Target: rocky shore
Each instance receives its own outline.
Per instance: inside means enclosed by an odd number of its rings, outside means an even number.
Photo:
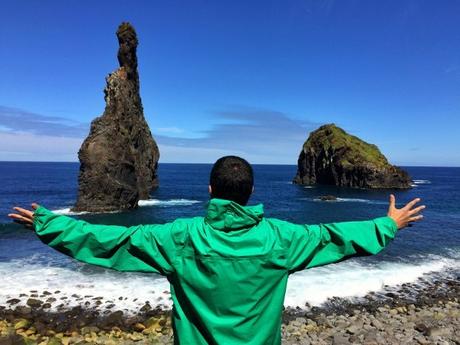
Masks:
[[[336,298],[328,300],[322,307],[289,308],[283,313],[282,344],[460,344],[460,273],[451,271],[449,275],[441,277],[427,276],[413,284],[404,284],[396,289],[388,287],[377,293],[373,292],[360,299],[349,300]],[[120,310],[116,310],[116,302],[104,301],[102,297],[91,297],[99,307],[86,307],[84,302],[81,306],[60,310],[55,308],[50,312],[51,303],[56,302],[59,291],[52,292],[46,291],[39,292],[32,290],[29,295],[24,294],[8,300],[7,305],[0,306],[0,345],[15,344],[172,344],[173,339],[170,318],[170,312],[146,303],[136,315],[129,315]]]

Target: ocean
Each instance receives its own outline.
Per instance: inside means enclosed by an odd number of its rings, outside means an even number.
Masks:
[[[76,200],[77,191],[78,163],[0,162],[0,306],[6,305],[7,300],[36,291],[59,291],[65,308],[81,304],[79,296],[99,296],[115,304],[118,309],[134,313],[147,301],[162,308],[170,308],[169,285],[165,278],[155,274],[122,273],[80,263],[53,250],[40,242],[33,233],[10,221],[6,216],[14,205],[26,206],[36,202],[60,214],[74,216],[96,223],[105,224],[132,225],[144,223],[166,223],[176,218],[204,215],[208,199],[207,188],[211,164],[159,164],[160,187],[152,193],[151,198],[140,202],[140,207],[134,211],[105,214],[84,214],[72,215],[70,208]],[[354,258],[343,262],[296,273],[290,277],[284,306],[303,308],[307,304],[317,306],[334,297],[354,298],[362,296],[371,291],[379,292],[384,287],[396,287],[404,283],[415,282],[433,272],[439,277],[460,268],[460,168],[406,167],[414,181],[412,190],[394,191],[399,206],[418,196],[427,207],[424,213],[424,220],[400,232],[387,249],[375,256]],[[266,217],[274,217],[297,223],[313,224],[352,220],[363,220],[386,215],[389,190],[363,190],[320,186],[308,187],[291,184],[297,166],[277,165],[254,165],[255,177],[255,192],[249,204],[264,203]],[[338,201],[319,201],[318,196],[331,194],[337,196]]]

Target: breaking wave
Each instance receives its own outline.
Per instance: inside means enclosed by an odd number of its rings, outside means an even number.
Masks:
[[[159,200],[157,199],[150,199],[148,200],[139,200],[138,204],[140,207],[149,206],[158,206],[162,207],[179,206],[186,206],[191,205],[202,202],[197,200],[183,199]]]
[[[69,206],[68,208],[64,208],[53,210],[51,211],[54,213],[60,215],[78,215],[87,214],[90,212],[73,212]]]
[[[0,274],[3,278],[0,282],[0,305],[7,305],[6,301],[21,294],[30,294],[32,290],[37,292],[50,291],[59,300],[52,304],[51,310],[55,310],[57,304],[63,303],[69,308],[89,302],[89,307],[96,307],[97,299],[103,299],[103,307],[108,303],[114,303],[117,308],[135,314],[146,301],[163,309],[169,309],[173,305],[170,297],[169,284],[166,279],[154,274],[123,273],[93,268],[83,264],[75,263],[69,266],[56,265],[35,257],[7,262],[0,262]],[[404,283],[413,283],[426,274],[432,272],[443,272],[451,268],[459,269],[459,262],[454,258],[431,255],[425,258],[415,257],[413,262],[381,262],[370,265],[358,260],[353,260],[298,272],[289,277],[284,305],[288,307],[305,307],[306,303],[317,307],[332,297],[361,297],[372,291],[380,291],[384,286],[395,287]],[[23,298],[19,304],[23,306],[28,298]]]
[[[148,200],[139,200],[138,205],[140,206],[138,207],[151,206],[167,207],[174,206],[186,206],[202,202],[197,200],[183,199],[160,200],[156,199],[150,199]],[[74,212],[70,207],[60,208],[61,209],[52,210],[53,213],[60,215],[80,215],[94,213],[92,212],[88,212],[84,211],[80,212]],[[117,211],[112,211],[110,212],[102,212],[105,213],[117,213]]]
[[[417,180],[413,180],[413,184],[417,185],[424,184],[431,184],[431,181],[427,180],[419,179],[415,179]]]
[[[425,274],[433,272],[442,272],[450,268],[458,269],[460,265],[456,259],[436,256],[434,255],[429,258],[421,261],[417,258],[414,263],[399,262],[381,262],[375,265],[368,266],[353,260],[303,271],[294,274],[289,278],[287,291],[284,305],[292,307],[304,307],[306,303],[315,306],[322,305],[328,298],[335,297],[349,298],[354,297],[362,297],[371,291],[378,291],[383,289],[385,285],[395,287],[404,283],[414,283]]]
[[[357,203],[376,204],[387,204],[387,202],[386,201],[376,200],[367,199],[357,198],[338,198],[334,200],[321,200],[318,196],[318,198],[311,199],[316,202],[332,202],[330,203],[339,202],[353,202]]]

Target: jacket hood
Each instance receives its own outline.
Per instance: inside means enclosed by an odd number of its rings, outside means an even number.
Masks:
[[[204,221],[214,228],[219,230],[226,231],[236,230],[254,226],[260,222],[264,215],[263,204],[260,204],[252,206],[242,206],[235,202],[222,199],[213,198],[208,202],[207,209],[207,215]]]

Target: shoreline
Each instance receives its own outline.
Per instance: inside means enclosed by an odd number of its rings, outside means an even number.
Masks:
[[[331,298],[319,307],[287,308],[283,311],[282,344],[350,344],[354,343],[377,344],[460,344],[460,271],[452,270],[441,276],[437,273],[427,274],[414,283],[403,284],[397,287],[386,287],[382,290],[369,293],[361,298],[346,299],[342,298]],[[85,308],[84,304],[68,309],[57,311],[49,311],[51,304],[47,300],[52,299],[56,300],[52,293],[47,291],[34,292],[29,295],[23,294],[17,298],[10,299],[8,304],[0,306],[0,345],[13,344],[75,344],[79,342],[97,344],[173,344],[170,316],[171,311],[156,307],[147,303],[133,316],[116,309],[116,302],[104,301],[102,297],[92,297],[101,308]],[[25,300],[27,305],[16,305]]]

